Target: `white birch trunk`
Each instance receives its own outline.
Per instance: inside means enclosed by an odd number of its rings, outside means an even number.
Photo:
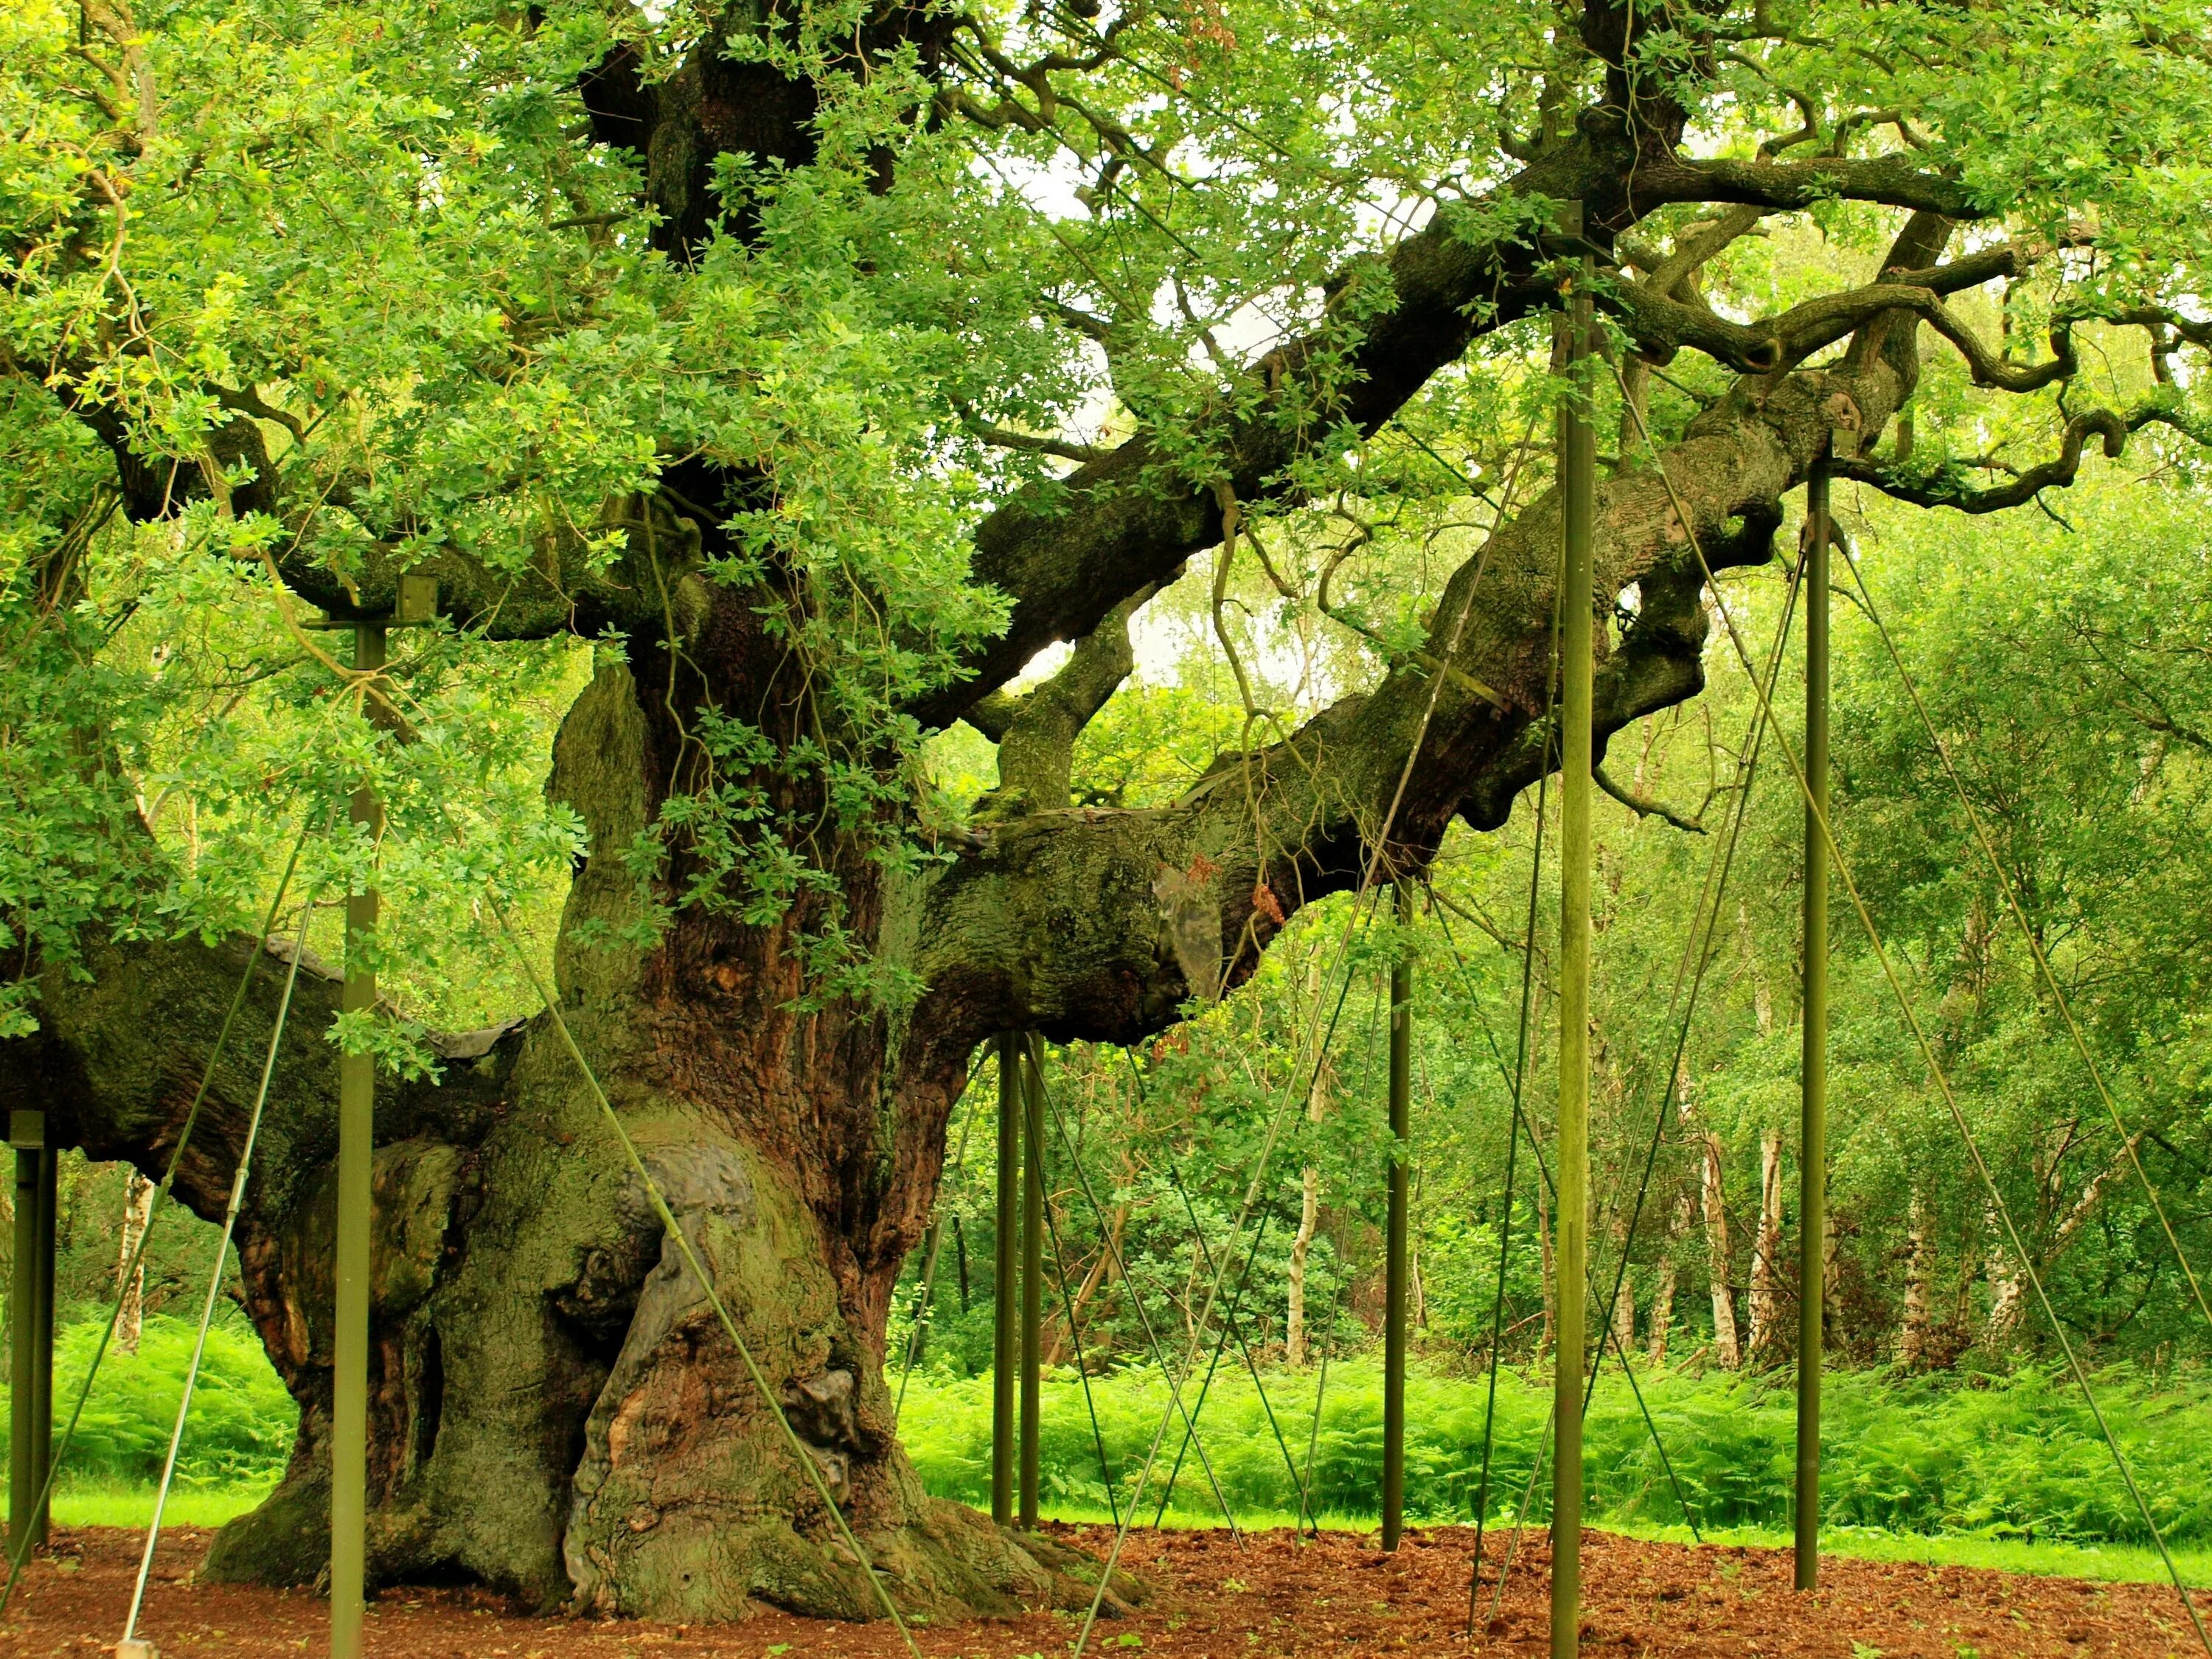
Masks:
[[[1774,1364],[1779,1358],[1781,1318],[1780,1261],[1782,1223],[1782,1174],[1780,1132],[1770,1128],[1761,1135],[1761,1198],[1749,1288],[1749,1359],[1755,1364]]]
[[[1684,1127],[1701,1148],[1700,1199],[1705,1232],[1709,1285],[1714,1335],[1712,1347],[1716,1363],[1729,1371],[1741,1368],[1742,1355],[1731,1289],[1733,1272],[1732,1245],[1727,1218],[1724,1182],[1725,1153],[1718,1133],[1696,1126],[1686,1075],[1677,1074],[1677,1114]]]
[[[1317,1164],[1308,1163],[1303,1168],[1300,1219],[1289,1261],[1285,1328],[1285,1363],[1291,1370],[1303,1370],[1309,1363],[1309,1340],[1306,1311],[1308,1265],[1311,1245],[1317,1229],[1321,1194],[1321,1173]],[[1316,1067],[1307,1105],[1308,1124],[1320,1125],[1325,1115],[1328,1080],[1326,1058]],[[1320,963],[1317,955],[1310,970],[1309,983],[1317,998],[1320,977]]]
[[[1908,1215],[1908,1267],[1897,1349],[1898,1363],[1909,1369],[1923,1369],[1929,1362],[1931,1346],[1929,1299],[1935,1254],[1931,1220],[1925,1195],[1917,1187],[1911,1194]]]
[[[1630,1275],[1622,1271],[1611,1312],[1613,1338],[1617,1353],[1626,1355],[1633,1352],[1636,1341],[1634,1292]],[[1625,1261],[1629,1245],[1624,1216],[1613,1231],[1619,1260]]]
[[[1536,1207],[1540,1241],[1540,1268],[1543,1292],[1542,1322],[1537,1356],[1539,1365],[1552,1349],[1555,1336],[1554,1262],[1548,1207],[1540,1203]]]
[[[1823,1272],[1822,1279],[1825,1334],[1828,1341],[1840,1344],[1844,1339],[1838,1273],[1838,1247],[1832,1207],[1823,1207]]]
[[[156,1184],[134,1170],[128,1175],[117,1267],[120,1293],[114,1340],[118,1351],[127,1355],[137,1353],[143,1330],[144,1269],[143,1261],[125,1278],[149,1223]]]
[[[1308,1260],[1317,1225],[1320,1193],[1319,1168],[1310,1164],[1304,1168],[1300,1220],[1289,1260],[1285,1332],[1285,1363],[1291,1370],[1302,1370],[1309,1364],[1306,1307]]]

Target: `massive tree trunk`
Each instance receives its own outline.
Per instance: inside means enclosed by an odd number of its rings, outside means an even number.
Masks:
[[[536,1601],[674,1618],[734,1617],[757,1599],[841,1617],[878,1617],[873,1595],[614,1143],[585,1079],[544,1017],[443,1041],[444,1081],[384,1087],[379,1100],[371,1368],[371,1558],[376,1579],[465,1574]],[[581,922],[623,923],[639,897],[618,854],[645,820],[658,763],[647,708],[626,667],[610,660],[569,714],[557,745],[553,789],[583,814],[599,849],[574,880],[556,962],[562,1009],[801,1439],[899,1600],[913,1612],[999,1611],[1089,1600],[1077,1558],[1046,1540],[1004,1535],[969,1510],[927,1498],[895,1439],[883,1369],[885,1318],[900,1263],[928,1214],[965,1044],[917,1067],[898,1023],[846,1004],[794,1013],[801,970],[787,935],[681,917],[656,950],[577,942]],[[239,1237],[247,1308],[301,1411],[301,1435],[283,1483],[260,1509],[223,1530],[207,1566],[210,1577],[310,1583],[326,1554],[331,1342],[336,981],[303,974]],[[92,984],[49,983],[42,1035],[0,1050],[12,1097],[45,1100],[67,1142],[156,1171],[167,1158],[248,946],[183,943],[101,951]],[[281,982],[281,964],[264,959],[183,1163],[177,1194],[204,1217],[221,1213]],[[858,872],[848,886],[871,930],[893,938],[913,921],[885,923]]]

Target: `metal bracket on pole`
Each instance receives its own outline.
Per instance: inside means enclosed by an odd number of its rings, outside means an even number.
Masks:
[[[1594,261],[1585,252],[1566,298],[1566,368],[1571,384],[1563,402],[1559,426],[1564,540],[1559,604],[1561,676],[1561,920],[1555,1282],[1556,1322],[1551,1638],[1552,1659],[1575,1659],[1579,1645],[1585,1298],[1588,1240],[1588,1123],[1589,1061],[1591,822],[1593,781],[1593,569],[1595,507],[1595,446],[1589,405]]]
[[[1801,1592],[1818,1587],[1820,1400],[1824,1348],[1828,909],[1828,866],[1823,822],[1828,812],[1830,623],[1831,465],[1826,452],[1815,460],[1808,478],[1806,561],[1806,721],[1803,764],[1808,803],[1805,815],[1801,1082],[1800,1323],[1798,1351],[1794,1585]]]
[[[1398,1548],[1403,1518],[1410,1131],[1410,1030],[1413,968],[1405,952],[1413,913],[1413,884],[1401,878],[1395,885],[1401,936],[1391,969],[1389,1038],[1389,1123],[1390,1136],[1386,1230],[1386,1286],[1381,1547],[1387,1553]]]
[[[1555,225],[1539,237],[1539,246],[1545,252],[1558,257],[1577,258],[1585,256],[1590,251],[1585,241],[1583,204],[1578,200],[1556,204],[1554,207]]]
[[[431,625],[437,618],[439,585],[434,577],[410,573],[398,578],[393,611],[387,616],[332,615],[303,623],[304,628],[319,630],[353,630],[372,626],[386,630]]]

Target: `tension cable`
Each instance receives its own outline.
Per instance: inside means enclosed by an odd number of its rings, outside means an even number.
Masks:
[[[237,1018],[244,1007],[252,981],[289,889],[311,828],[304,817],[274,895],[269,906],[181,1126],[166,1170],[149,1202],[148,1217],[136,1249],[119,1275],[118,1296],[77,1395],[59,1445],[50,1460],[46,1479],[33,1512],[42,1512],[49,1502],[58,1474],[71,1447],[87,1402],[112,1339],[125,1295],[143,1264],[154,1227],[171,1193],[198,1115]],[[11,1543],[9,1569],[4,1585],[0,1587],[0,1613],[4,1613],[30,1553],[30,1533]]]
[[[302,907],[289,969],[232,1183],[218,1244],[167,1453],[122,1637],[116,1650],[118,1659],[139,1659],[151,1651],[134,1636],[159,1540],[166,1503],[172,1486],[210,1328],[226,1272],[234,1228],[243,1204],[251,1164],[305,951],[305,941],[314,904],[312,899]]]
[[[1777,722],[1775,738],[1791,769],[1807,807],[1858,915],[1873,952],[1985,1190],[2113,1459],[2208,1656],[2212,1656],[2212,1640],[2105,1414],[2085,1369],[2021,1236],[2014,1218],[1885,946],[1826,812],[1815,799],[1797,755]],[[1691,515],[1679,495],[1639,410],[1631,398],[1625,402],[1654,461],[1707,585],[1717,594],[1717,586]],[[1751,676],[1751,659],[1731,615],[1723,603],[1717,607],[1740,661]],[[1768,720],[1772,722],[1771,707],[1753,678]]]

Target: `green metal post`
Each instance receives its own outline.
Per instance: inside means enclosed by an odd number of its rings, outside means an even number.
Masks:
[[[33,1493],[46,1492],[52,1459],[52,1398],[58,1206],[58,1152],[49,1140],[38,1153],[38,1194],[34,1255],[34,1286],[31,1404]],[[51,1522],[50,1502],[40,1504],[31,1521],[33,1542],[40,1546],[47,1541]]]
[[[1021,1329],[1020,1422],[1018,1521],[1022,1528],[1034,1530],[1038,1523],[1041,1419],[1041,1331],[1043,1270],[1043,1138],[1042,1079],[1036,1068],[1041,1057],[1031,1046],[1024,1094]]]
[[[336,1296],[331,1451],[331,1652],[334,1659],[361,1659],[364,1608],[368,1328],[375,1064],[368,1055],[343,1054],[340,1059],[336,1209]],[[348,1013],[374,1009],[377,994],[371,952],[378,924],[379,895],[373,885],[347,896],[345,967],[340,1007]],[[386,631],[382,624],[363,624],[355,629],[355,666],[357,671],[381,669],[386,660]],[[351,796],[349,821],[374,840],[382,831],[382,806],[374,789],[364,784]]]
[[[1595,439],[1588,405],[1593,264],[1585,255],[1569,295],[1567,364],[1572,384],[1562,409],[1559,439],[1564,535],[1560,606],[1562,817],[1559,1074],[1556,1165],[1555,1279],[1556,1325],[1551,1654],[1553,1659],[1572,1659],[1578,1653],[1587,1229],[1593,677],[1593,575],[1595,479]]]
[[[16,1109],[10,1115],[9,1143],[15,1151],[15,1170],[12,1275],[10,1287],[10,1416],[9,1544],[11,1558],[35,1529],[33,1507],[40,1483],[33,1401],[35,1376],[39,1243],[38,1216],[41,1153],[44,1143],[44,1113]]]
[[[1410,1024],[1413,972],[1401,933],[1401,953],[1394,961],[1390,980],[1389,1120],[1390,1137],[1386,1232],[1385,1356],[1382,1490],[1382,1547],[1386,1553],[1396,1550],[1402,1526],[1407,1339],[1407,1247],[1410,1143]],[[1413,916],[1412,884],[1401,879],[1395,888],[1401,930],[1408,929]]]
[[[994,1522],[1002,1527],[1012,1525],[1017,1352],[1016,1305],[1018,1202],[1021,1105],[1018,1034],[1002,1032],[998,1042],[999,1090],[994,1294],[994,1353],[992,1510]]]
[[[1807,605],[1805,771],[1808,793],[1804,843],[1802,1038],[1801,1072],[1800,1328],[1798,1353],[1794,1587],[1802,1592],[1817,1588],[1819,1563],[1820,1395],[1824,1349],[1828,880],[1826,842],[1818,814],[1825,816],[1828,802],[1830,603],[1830,465],[1825,453],[1813,467],[1808,489],[1808,537],[1803,586]]]

